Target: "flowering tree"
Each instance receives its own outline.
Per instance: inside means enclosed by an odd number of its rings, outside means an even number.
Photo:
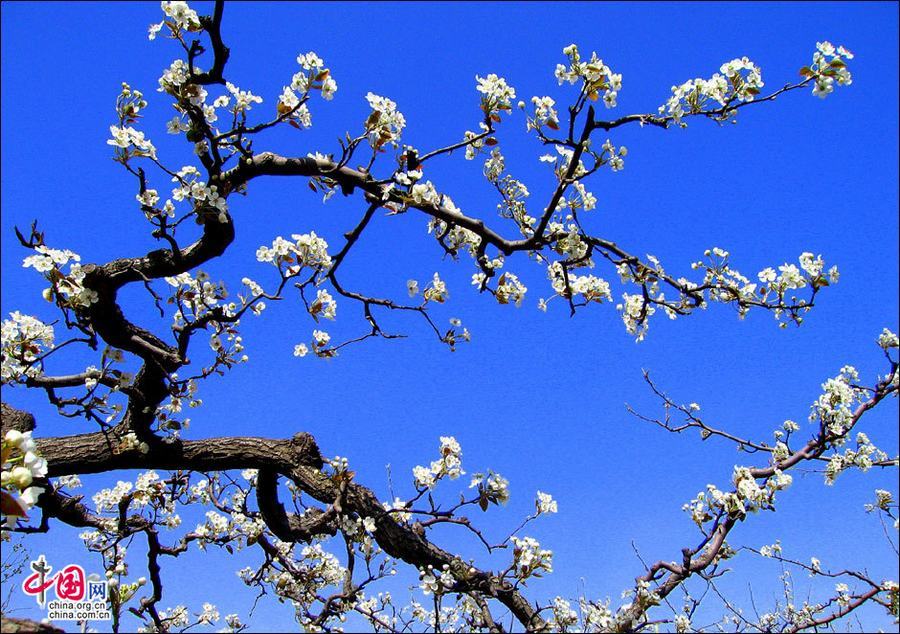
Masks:
[[[34,417],[3,403],[3,534],[45,532],[59,522],[81,528],[86,548],[100,554],[112,587],[113,628],[176,631],[221,618],[215,606],[166,608],[162,564],[191,549],[259,550],[261,561],[238,572],[245,585],[293,604],[299,625],[313,631],[337,629],[348,618],[363,619],[374,631],[438,630],[639,631],[656,625],[682,632],[702,628],[691,619],[736,552],[727,540],[745,521],[773,509],[797,469],[823,465],[826,485],[846,470],[897,467],[857,426],[864,415],[898,391],[897,336],[886,328],[876,339],[886,358],[882,375],[861,378],[851,365],[825,381],[805,426],[788,420],[765,439],[738,436],[703,419],[696,403],[680,404],[645,376],[664,414],[633,414],[672,433],[697,430],[702,438],[720,437],[756,458],[734,469],[728,487],[709,486],[684,506],[700,533],[697,541],[646,567],[618,605],[586,595],[538,602],[528,597],[526,582],[551,572],[553,553],[525,534],[527,524],[558,509],[552,495],[538,491],[533,513],[501,541],[479,529],[477,515],[509,499],[508,481],[496,472],[475,473],[457,498],[446,491],[463,475],[461,447],[453,436],[440,436],[437,459],[413,469],[405,493],[385,502],[357,478],[345,458],[325,459],[312,435],[299,430],[292,438],[224,437],[184,440],[185,408],[201,406],[202,383],[248,361],[241,338],[241,320],[263,318],[267,305],[295,293],[314,324],[310,339],[292,344],[294,355],[331,359],[352,343],[401,337],[381,325],[390,312],[421,321],[451,350],[471,337],[458,318],[445,329],[433,311],[451,297],[442,277],[407,281],[406,297],[380,297],[344,282],[344,262],[378,213],[421,215],[443,254],[470,262],[473,291],[502,304],[523,305],[528,290],[515,270],[539,265],[547,274],[538,309],[560,305],[572,314],[593,304],[610,304],[635,340],[645,339],[652,319],[685,317],[715,304],[731,305],[741,318],[752,311],[770,311],[781,328],[801,324],[823,290],[839,281],[838,269],[809,251],[748,276],[734,269],[729,251],[715,247],[674,275],[654,256],[639,256],[583,223],[598,202],[589,185],[595,172],[623,170],[628,150],[606,136],[624,127],[685,128],[692,121],[735,122],[743,109],[808,91],[820,99],[851,82],[849,50],[821,41],[797,81],[768,92],[760,69],[746,57],[726,62],[710,78],[685,81],[655,112],[604,118],[616,105],[623,78],[594,54],[567,45],[554,73],[559,85],[570,86],[571,100],[563,106],[547,95],[519,101],[515,89],[495,73],[476,77],[477,125],[446,146],[420,149],[401,143],[406,121],[393,100],[369,92],[367,118],[340,139],[338,151],[285,155],[259,149],[271,128],[309,129],[313,112],[339,90],[329,67],[314,51],[299,55],[296,72],[267,112],[260,97],[228,80],[230,50],[222,36],[223,2],[204,17],[183,2],[162,2],[163,19],[149,28],[150,40],[169,39],[181,54],[159,77],[159,90],[175,109],[167,133],[184,137],[198,164],[177,167],[160,154],[139,123],[148,102],[141,91],[123,83],[108,143],[117,163],[134,178],[135,198],[159,250],[90,265],[35,225],[16,234],[29,253],[22,263],[44,277],[43,296],[58,314],[56,323],[14,311],[2,325],[2,379],[6,390],[40,390],[63,417],[86,420],[95,430],[73,436],[33,437]],[[236,195],[251,195],[253,182],[275,176],[302,178],[315,193],[358,200],[363,213],[336,246],[313,231],[275,237],[256,251],[257,261],[272,266],[262,281],[244,277],[241,290],[230,292],[202,268],[228,252],[238,223],[229,208]],[[740,615],[724,597],[723,628],[795,631],[832,625],[866,603],[879,604],[897,616],[897,580],[874,579],[864,570],[837,570],[788,558],[777,545],[753,551],[836,582],[833,596],[783,604],[754,617]],[[483,176],[497,192],[499,219],[464,212],[427,173],[432,163],[458,154],[483,162]],[[528,208],[529,189],[507,170],[498,132],[517,116],[539,145],[553,191],[548,199]],[[507,552],[505,566],[491,569],[440,546],[436,530],[450,526],[468,532],[488,552]],[[424,601],[403,605],[379,590],[379,582],[407,566],[417,569]],[[144,287],[165,323],[138,324],[128,318],[120,297],[127,287]],[[140,468],[138,478],[98,491],[89,503],[73,492],[81,475]],[[323,325],[337,318],[338,301],[361,314],[364,327],[358,336],[334,341]],[[146,573],[134,580],[125,547],[137,538],[146,545]],[[878,490],[870,509],[896,526],[896,503],[890,491]],[[180,527],[186,507],[200,507],[205,520],[188,531]],[[246,628],[234,613],[224,618],[230,632]],[[62,373],[74,358],[82,371]]]

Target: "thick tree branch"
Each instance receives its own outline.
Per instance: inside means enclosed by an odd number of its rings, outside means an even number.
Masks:
[[[329,506],[341,496],[343,512],[374,518],[376,522],[375,539],[386,553],[419,568],[448,566],[458,581],[458,589],[481,592],[502,602],[528,630],[539,631],[546,628],[546,624],[535,609],[513,585],[489,573],[472,568],[470,564],[434,545],[407,526],[397,523],[368,488],[352,483],[343,491],[321,470],[323,463],[317,446],[310,434],[298,433],[291,440],[239,437],[153,444],[144,455],[138,451],[116,453],[107,433],[99,432],[66,437],[38,439],[38,453],[48,460],[48,476],[96,473],[122,469],[156,469],[210,471],[258,468],[263,479],[263,495],[269,494],[269,499],[262,501],[269,519],[273,519],[274,529],[288,537],[299,537],[312,526],[297,523],[277,508],[279,504],[271,496],[274,483],[270,479],[277,473],[291,478],[298,487],[315,499]]]

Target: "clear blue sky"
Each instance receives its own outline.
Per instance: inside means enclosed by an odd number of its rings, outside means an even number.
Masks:
[[[312,101],[313,129],[274,131],[253,146],[294,155],[337,151],[336,137],[362,130],[368,91],[394,99],[408,120],[404,141],[424,150],[455,142],[480,119],[474,75],[500,74],[525,98],[548,94],[564,105],[575,92],[558,87],[552,71],[570,42],[594,51],[624,79],[616,114],[655,111],[676,83],[713,74],[723,62],[745,55],[762,67],[767,91],[796,79],[799,67],[809,63],[817,40],[827,39],[853,50],[853,84],[820,101],[806,91],[743,110],[736,126],[694,121],[688,129],[621,128],[610,137],[629,148],[624,172],[595,174],[589,187],[600,200],[590,220],[593,231],[638,254],[653,253],[676,276],[691,274],[689,264],[715,245],[731,251],[733,266],[750,276],[811,250],[841,269],[841,282],[825,291],[803,327],[779,330],[770,314],[752,314],[743,322],[724,305],[675,321],[655,319],[645,342],[635,344],[612,306],[594,306],[571,319],[556,301],[546,315],[536,309],[537,298],[551,294],[542,268],[519,256],[506,264],[530,288],[523,307],[502,306],[470,289],[471,261],[446,261],[417,213],[376,220],[344,264],[347,285],[402,298],[408,277],[424,281],[439,270],[452,299],[433,313],[440,323],[459,316],[472,333],[472,342],[451,353],[413,319],[386,314],[384,326],[411,335],[407,340],[364,342],[328,362],[290,354],[314,327],[298,302],[286,301],[241,324],[250,363],[200,386],[205,406],[192,412],[191,438],[224,434],[284,437],[301,430],[313,433],[326,455],[347,456],[359,479],[387,499],[387,463],[398,490],[411,491],[410,469],[435,458],[439,435],[454,435],[462,444],[467,472],[493,468],[511,481],[512,501],[482,518],[489,533],[500,537],[531,510],[536,489],[556,496],[561,512],[534,523],[528,532],[554,551],[554,575],[530,586],[531,597],[614,597],[642,572],[632,541],[646,559],[673,558],[695,539],[695,528],[680,506],[708,483],[728,485],[733,464],[757,464],[724,443],[671,436],[629,417],[624,402],[650,413],[659,411],[640,377],[644,368],[677,400],[699,402],[709,421],[764,441],[787,418],[804,421],[823,381],[853,363],[868,382],[884,370],[874,340],[883,327],[898,328],[898,11],[896,3],[861,3],[405,4],[238,3],[226,5],[223,35],[232,52],[226,76],[266,100],[251,112],[267,117],[296,67],[295,56],[313,50],[323,57],[340,86],[333,102]],[[158,3],[22,3],[2,4],[2,313],[19,310],[52,319],[38,275],[25,269],[12,228],[38,219],[51,246],[76,250],[89,263],[158,249],[135,203],[134,179],[112,161],[107,140],[121,81],[143,90],[151,102],[141,126],[172,166],[192,160],[188,144],[165,134],[164,121],[173,115],[168,99],[155,91],[158,76],[179,52],[170,40],[147,41],[146,26],[161,19]],[[898,576],[876,518],[862,511],[876,487],[897,491],[896,473],[845,474],[829,489],[817,474],[797,474],[777,513],[752,517],[734,532],[730,543],[758,547],[780,537],[788,554],[802,560],[817,555],[827,567],[866,566],[874,578]],[[253,181],[247,198],[230,199],[238,236],[226,255],[206,269],[234,289],[245,274],[263,282],[271,271],[254,259],[255,248],[276,236],[315,230],[335,248],[362,212],[361,200],[336,197],[324,206],[300,178]],[[247,562],[213,552],[165,563],[166,605],[212,602],[245,618],[253,598],[233,573]],[[480,176],[481,164],[456,155],[430,166],[428,176],[464,210],[500,226],[490,188]],[[536,208],[554,187],[537,145],[515,113],[498,127],[509,170],[528,185]],[[37,413],[40,436],[89,431],[86,422],[58,418],[36,393],[3,389],[3,399]],[[32,552],[97,568],[72,530],[60,526],[31,542]],[[778,594],[777,567],[741,556],[731,586],[740,597],[750,579],[765,606]],[[897,454],[896,400],[864,418],[864,431],[889,454]],[[121,294],[125,313],[162,333],[167,329],[140,288]],[[255,629],[290,629],[292,609],[265,603],[249,621]],[[327,329],[336,338],[352,337],[366,329],[356,306],[339,301],[338,321]],[[460,534],[446,533],[437,542],[475,555],[478,546]],[[76,371],[97,359],[69,357],[58,369]],[[124,475],[85,478],[87,493]],[[882,612],[864,613],[870,626],[888,626]],[[398,599],[407,596],[405,578],[392,585]],[[34,604],[21,598],[15,603],[34,616]],[[140,549],[135,546],[134,576],[140,576]],[[167,178],[150,184],[164,192]]]

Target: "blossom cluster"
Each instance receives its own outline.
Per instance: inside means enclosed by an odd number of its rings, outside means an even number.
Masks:
[[[497,282],[497,286],[494,292],[498,302],[502,304],[514,303],[517,307],[521,306],[523,300],[527,289],[514,274],[505,271],[499,278]]]
[[[777,469],[760,486],[748,467],[735,466],[732,478],[734,490],[730,492],[721,491],[712,484],[707,485],[706,491],[699,492],[695,499],[684,505],[683,509],[690,514],[693,521],[700,526],[724,513],[733,517],[742,518],[749,512],[774,509],[775,495],[778,491],[788,488],[792,482],[792,477]]]
[[[114,487],[102,489],[92,496],[95,507],[98,512],[116,509],[124,497],[130,493],[133,487],[132,483],[124,481],[119,481]]]
[[[555,75],[560,85],[566,82],[574,85],[580,78],[582,82],[584,94],[591,100],[597,100],[603,90],[603,103],[608,108],[614,108],[617,104],[618,91],[622,88],[622,75],[615,73],[597,56],[596,52],[592,52],[589,60],[583,60],[576,44],[570,44],[563,49],[563,54],[569,58],[569,66],[557,63]]]
[[[218,222],[223,223],[227,222],[228,207],[226,198],[219,193],[218,186],[214,184],[208,184],[200,179],[200,172],[195,166],[187,165],[172,176],[172,182],[177,184],[172,190],[172,199],[178,202],[187,201],[191,203],[198,214],[198,218],[202,221],[209,217],[215,218]],[[162,210],[156,211],[157,215],[164,213],[170,217],[174,217],[174,206],[168,199]],[[151,206],[157,201],[155,200],[141,202],[149,202]],[[153,192],[156,199],[155,190],[148,190]]]
[[[165,26],[169,28],[173,37],[180,37],[183,30],[193,32],[200,31],[202,27],[200,21],[199,16],[196,11],[190,8],[186,1],[169,1],[163,0],[161,3],[161,8],[167,18],[161,22],[150,26],[148,32],[148,39],[153,40],[156,38],[160,30]]]
[[[729,265],[729,251],[716,247],[704,252],[708,260],[691,263],[692,269],[704,270],[704,277],[699,284],[682,277],[676,280],[681,296],[676,300],[668,300],[661,291],[659,280],[665,276],[665,272],[657,257],[647,256],[651,266],[623,262],[616,267],[622,282],[642,284],[642,295],[623,293],[623,302],[617,306],[628,332],[635,335],[639,341],[646,335],[649,317],[660,307],[671,320],[699,308],[706,308],[708,301],[736,304],[739,317],[743,318],[753,306],[770,308],[780,327],[785,328],[790,320],[801,325],[805,313],[811,309],[811,301],[791,295],[792,290],[809,289],[813,295],[821,288],[837,283],[840,277],[836,265],[826,271],[822,257],[805,251],[799,256],[799,266],[788,263],[779,266],[777,271],[769,266],[758,273],[756,282],[751,280]]]
[[[386,144],[391,144],[396,147],[401,137],[406,121],[402,113],[397,110],[397,103],[387,98],[369,92],[365,97],[372,110],[365,122],[365,129],[370,143],[374,149],[378,150]]]
[[[337,305],[334,299],[326,289],[318,289],[316,298],[310,305],[308,311],[318,323],[319,316],[333,321],[336,316]]]
[[[559,122],[558,113],[555,107],[557,102],[548,96],[539,97],[535,96],[530,100],[534,109],[534,115],[527,118],[526,129],[529,130],[533,129],[539,130],[545,125],[554,130],[559,130]],[[520,106],[524,107],[524,102],[520,102]]]
[[[308,106],[296,94],[290,86],[285,86],[280,96],[276,105],[276,109],[279,116],[287,119],[290,125],[299,128],[310,128],[312,125],[312,118]]]
[[[818,97],[823,99],[833,92],[835,84],[845,86],[852,84],[852,76],[847,67],[846,60],[852,60],[854,55],[842,46],[836,47],[828,41],[816,43],[816,50],[813,55],[813,61],[810,66],[801,68],[800,72],[801,76],[814,79],[813,94]]]
[[[466,250],[474,259],[482,238],[469,229],[455,225],[448,226],[443,220],[432,218],[428,225],[428,232],[434,234],[439,242],[451,253],[455,255],[461,250]],[[448,208],[456,208],[448,197],[444,197],[444,205]]]
[[[539,161],[553,165],[555,174],[560,181],[565,178],[574,157],[574,153],[572,149],[559,145],[554,146],[558,156],[550,154],[546,154],[539,157]],[[572,177],[577,178],[585,175],[587,171],[585,164],[580,160],[573,170]]]
[[[616,624],[615,618],[609,606],[609,600],[602,602],[589,601],[582,597],[579,601],[579,605],[582,615],[585,631],[603,632],[614,631]]]
[[[230,82],[226,82],[226,90],[234,97],[234,102],[230,109],[235,115],[244,113],[252,108],[252,104],[257,103],[262,103],[262,97],[254,95],[248,90],[243,90]]]
[[[515,89],[507,83],[505,79],[491,72],[485,77],[475,76],[477,84],[476,89],[481,95],[481,108],[488,118],[496,122],[500,121],[499,113],[503,111],[510,112],[512,108],[511,103],[516,96]]]
[[[601,303],[605,300],[612,301],[612,297],[610,287],[607,281],[592,274],[581,275],[565,270],[561,261],[553,261],[548,266],[548,276],[552,288],[558,296],[569,298],[579,295],[586,302],[592,302]],[[566,238],[558,241],[557,245],[564,253],[572,249],[581,252],[583,243],[578,240]],[[541,300],[538,307],[546,311],[547,300]]]
[[[439,459],[431,462],[430,467],[416,466],[413,470],[414,483],[417,489],[433,489],[437,481],[445,477],[455,479],[464,474],[461,465],[462,450],[455,438],[451,436],[441,436],[440,440]]]
[[[852,386],[859,380],[857,371],[851,366],[844,366],[838,375],[827,380],[822,385],[822,393],[812,405],[809,417],[810,422],[818,422],[831,438],[832,442],[838,445],[843,444],[844,436],[854,424],[853,413],[854,406],[865,395],[862,391]]]
[[[558,504],[552,497],[552,495],[544,492],[538,491],[536,495],[536,501],[535,503],[537,514],[543,514],[558,513]]]
[[[236,304],[223,302],[229,295],[223,282],[212,282],[208,274],[204,271],[198,269],[193,276],[188,272],[184,272],[177,275],[164,278],[165,282],[173,289],[172,294],[167,301],[177,307],[174,315],[174,326],[180,329],[184,324],[194,322],[209,315],[212,311],[218,308],[222,311],[224,316],[232,316],[236,310]]]
[[[735,111],[731,106],[736,102],[748,102],[753,100],[764,84],[759,67],[745,56],[722,64],[719,73],[714,74],[710,79],[697,78],[672,87],[672,96],[659,109],[659,113],[672,117],[681,127],[687,127],[682,119],[687,114],[694,114],[702,112],[713,102],[718,106],[712,109],[719,111],[718,116],[723,119],[733,116]]]
[[[715,301],[733,301],[737,299],[740,315],[744,316],[753,303],[773,303],[777,306],[774,314],[777,319],[781,319],[784,314],[783,307],[787,292],[809,287],[813,290],[839,282],[839,272],[836,266],[832,266],[827,272],[821,255],[815,256],[809,252],[802,253],[798,259],[800,266],[788,263],[778,266],[778,271],[768,266],[757,274],[758,284],[746,278],[728,264],[729,253],[719,248],[714,248],[704,253],[710,259],[708,263],[698,262],[691,266],[696,269],[705,269],[704,285],[714,285],[709,298]],[[798,305],[803,306],[807,303],[803,300],[799,300]]]
[[[85,276],[80,263],[81,259],[79,255],[67,249],[53,249],[42,244],[34,246],[35,254],[27,257],[23,260],[23,268],[32,268],[41,273],[50,282],[51,286],[43,291],[43,297],[48,301],[55,301],[60,307],[77,309],[86,308],[98,301],[99,297],[95,291],[84,286],[83,281]]]
[[[624,167],[624,157],[627,156],[628,150],[626,146],[619,146],[617,149],[614,144],[608,139],[602,144],[603,156],[603,163],[608,164],[613,172],[621,171]],[[586,210],[593,208],[593,205],[589,206],[586,203],[584,206]],[[581,183],[575,183],[576,190]]]
[[[248,586],[263,581],[271,585],[278,596],[286,598],[294,602],[296,607],[313,604],[317,599],[317,594],[324,588],[340,584],[347,573],[336,557],[322,548],[321,544],[317,543],[302,547],[296,560],[287,569],[267,565],[258,576],[250,567],[240,570],[238,575]],[[277,541],[276,546],[283,558],[292,556],[293,544]]]
[[[123,82],[121,92],[117,99],[116,108],[120,122],[122,125],[135,123],[140,116],[139,112],[148,106],[141,91],[132,88],[125,82]]]
[[[185,605],[179,605],[159,611],[159,617],[170,630],[177,628],[181,631],[204,625],[211,626],[222,618],[216,606],[208,602],[203,602],[201,612],[193,612],[194,619],[191,619],[191,613]],[[229,614],[224,617],[225,627],[217,631],[222,632],[229,632],[234,633],[244,631],[247,627],[241,621],[237,614]],[[136,632],[155,632],[159,629],[152,623],[148,626],[140,626]],[[143,577],[131,586],[142,586],[147,581]],[[121,598],[120,604],[125,602]]]
[[[192,378],[180,381],[177,373],[172,373],[169,378],[168,395],[156,410],[155,417],[158,430],[165,432],[176,438],[180,436],[180,432],[190,426],[191,419],[180,416],[185,405],[191,408],[201,407],[204,401],[196,396],[198,387],[196,379]],[[214,322],[214,331],[210,336],[209,345],[216,355],[214,361],[201,371],[201,375],[221,371],[220,366],[229,367],[248,360],[247,354],[237,359],[236,355],[244,348],[233,327]],[[227,337],[224,343],[220,340],[223,334]]]
[[[337,83],[331,75],[330,70],[325,67],[325,63],[314,51],[297,56],[297,62],[302,69],[293,76],[290,86],[285,88],[285,93],[296,91],[304,98],[310,90],[319,90],[324,100],[332,100],[337,89]]]
[[[479,494],[479,504],[483,510],[486,510],[488,503],[495,504],[506,504],[510,498],[509,487],[509,480],[490,470],[487,475],[480,473],[473,474],[469,488],[476,488]],[[546,508],[550,508],[551,501],[546,503]],[[543,502],[539,501],[538,506],[540,509]]]
[[[556,596],[551,607],[553,617],[550,624],[553,631],[567,632],[570,627],[577,625],[578,621],[578,612],[572,609],[570,603],[561,596]]]
[[[636,341],[640,342],[644,339],[649,327],[649,317],[656,313],[656,308],[641,295],[637,294],[630,294],[626,292],[622,294],[622,302],[616,305],[616,308],[620,313],[627,332],[635,337]]]
[[[4,384],[15,384],[41,375],[44,371],[38,361],[44,351],[53,348],[55,335],[52,325],[48,325],[31,316],[15,311],[10,314],[10,319],[3,321],[0,350],[0,381]]]
[[[408,504],[396,496],[393,502],[388,501],[383,503],[383,508],[389,513],[391,518],[401,523],[407,522],[411,518],[411,514],[405,510],[408,508]]]
[[[888,455],[873,444],[864,432],[857,432],[855,439],[855,447],[846,447],[841,454],[836,452],[830,456],[824,472],[825,481],[826,485],[832,485],[840,473],[848,468],[855,467],[864,473],[876,463],[880,463],[888,460]],[[832,444],[844,446],[846,442],[843,437]]]
[[[897,334],[894,333],[887,328],[884,328],[877,340],[879,347],[886,351],[892,348],[898,348],[900,345],[900,339]]]
[[[412,620],[422,624],[426,631],[465,632],[486,631],[489,627],[482,608],[482,604],[467,593],[463,594],[444,594],[433,610],[429,610],[417,601],[413,600],[407,607],[400,611],[401,614],[410,613]],[[372,624],[379,624],[384,621],[390,622],[396,627],[398,620],[396,616],[388,620],[387,614],[379,616],[379,621],[372,620]]]
[[[258,262],[272,263],[284,276],[293,276],[297,274],[305,267],[326,271],[331,265],[331,258],[327,252],[328,246],[327,242],[313,231],[308,234],[291,234],[293,242],[286,240],[280,236],[276,237],[271,247],[261,246],[255,251]]]
[[[444,564],[439,572],[432,565],[428,565],[427,568],[420,569],[419,575],[420,579],[419,586],[425,596],[428,596],[432,594],[439,595],[451,590],[455,586],[456,581],[452,573],[450,572],[448,564]]]
[[[531,195],[525,183],[505,172],[505,158],[498,147],[493,147],[490,155],[485,161],[483,171],[485,178],[495,187],[501,198],[497,206],[500,217],[512,219],[523,236],[531,236],[534,232],[532,227],[537,220],[528,214],[526,200]]]
[[[39,497],[44,491],[44,487],[34,484],[35,480],[46,478],[48,470],[47,461],[37,454],[36,444],[29,431],[23,432],[11,428],[4,436],[0,445],[2,452],[2,471],[0,471],[0,493],[3,499],[3,512],[6,516],[5,525],[8,528],[14,527],[18,519],[27,516],[27,512],[36,504]]]
[[[127,163],[128,159],[132,157],[149,157],[155,159],[157,154],[156,148],[150,140],[146,138],[143,132],[135,129],[130,126],[118,126],[112,125],[110,129],[111,138],[107,140],[107,144],[116,148],[116,155],[115,160],[122,163]]]
[[[650,582],[640,578],[633,590],[627,590],[622,593],[622,598],[626,598],[633,597],[633,602],[623,604],[617,609],[616,618],[619,622],[628,618],[628,613],[635,604],[640,608],[644,610],[660,603],[661,599],[659,595],[651,586]]]
[[[435,272],[432,279],[423,291],[424,300],[439,303],[445,303],[449,297],[449,292],[447,288],[446,283],[442,280],[437,272]]]
[[[330,334],[322,330],[314,329],[312,333],[312,350],[316,356],[323,358],[330,358],[337,355],[337,350],[329,346],[331,339]],[[310,350],[306,343],[301,343],[294,346],[293,355],[299,357],[304,357],[308,354]]]
[[[165,92],[175,97],[180,101],[176,108],[181,112],[184,107],[180,104],[182,100],[192,105],[202,106],[208,93],[205,89],[199,86],[190,88],[186,87],[189,77],[189,66],[180,58],[173,61],[168,68],[164,70],[158,81],[158,92]]]
[[[484,122],[479,122],[480,133],[468,130],[464,131],[464,142],[466,143],[465,160],[473,160],[481,151],[487,143],[486,139],[483,135],[490,132],[491,128]]]
[[[541,571],[545,573],[552,573],[552,551],[541,548],[539,543],[536,539],[529,537],[511,537],[514,548],[513,553],[513,570],[516,577],[521,580],[534,576],[538,577],[542,576]]]

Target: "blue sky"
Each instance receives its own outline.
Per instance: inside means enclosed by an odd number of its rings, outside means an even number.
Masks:
[[[403,140],[425,151],[455,142],[480,119],[474,76],[494,72],[506,78],[522,99],[548,94],[564,105],[576,95],[552,77],[563,47],[575,41],[624,76],[615,115],[655,111],[677,83],[715,73],[722,62],[746,55],[762,68],[767,91],[796,80],[799,67],[809,63],[817,40],[827,39],[853,50],[853,84],[820,101],[804,90],[742,111],[735,126],[694,120],[686,130],[624,127],[609,136],[629,149],[624,172],[596,174],[588,183],[600,202],[589,221],[593,231],[635,253],[656,255],[674,276],[690,275],[690,264],[714,245],[730,250],[733,266],[749,276],[810,251],[839,266],[842,281],[824,291],[802,327],[779,330],[770,314],[752,314],[743,321],[721,304],[678,321],[652,320],[647,340],[636,344],[612,306],[593,306],[571,318],[558,301],[544,315],[536,301],[551,294],[544,270],[520,255],[506,264],[530,288],[523,307],[502,306],[471,288],[472,262],[444,260],[421,215],[378,216],[343,266],[346,285],[402,299],[409,277],[424,282],[437,270],[450,288],[450,301],[432,313],[441,325],[458,316],[473,336],[452,354],[413,318],[384,314],[383,325],[410,338],[351,346],[331,361],[291,356],[315,325],[292,298],[241,324],[250,363],[202,385],[203,408],[192,412],[191,438],[223,434],[284,437],[301,430],[313,433],[326,455],[346,456],[362,481],[387,500],[387,463],[396,488],[411,492],[410,470],[435,458],[440,435],[454,435],[462,444],[466,472],[494,469],[511,481],[512,500],[482,518],[487,531],[502,536],[531,510],[536,489],[552,492],[561,512],[532,524],[528,532],[555,552],[553,575],[528,589],[536,599],[561,595],[616,598],[642,570],[631,543],[648,559],[673,558],[696,538],[693,525],[680,508],[709,482],[725,487],[735,464],[757,464],[725,443],[668,435],[627,415],[625,402],[651,414],[660,411],[640,377],[644,368],[678,401],[698,401],[711,422],[764,441],[785,418],[804,421],[823,381],[851,363],[868,382],[885,369],[874,341],[883,327],[898,328],[897,4],[861,3],[571,3],[351,3],[238,3],[226,5],[223,35],[232,52],[226,77],[266,100],[251,112],[267,118],[296,68],[296,55],[312,50],[322,56],[340,86],[333,102],[312,99],[313,129],[302,133],[286,128],[259,139],[254,147],[294,155],[337,151],[336,137],[362,131],[368,91],[394,99],[408,121]],[[185,141],[164,134],[171,105],[154,87],[178,50],[169,40],[146,41],[146,27],[162,18],[156,3],[4,3],[2,7],[2,313],[18,310],[51,319],[39,276],[25,269],[12,228],[38,219],[50,245],[78,252],[87,263],[158,249],[134,200],[134,180],[115,163],[106,140],[122,80],[145,92],[150,103],[141,127],[173,166],[193,159]],[[876,487],[897,490],[895,473],[846,474],[826,489],[819,474],[798,474],[776,513],[752,517],[734,532],[731,543],[758,547],[780,537],[787,553],[805,561],[815,554],[829,567],[866,566],[874,578],[898,575],[876,519],[862,511]],[[262,282],[270,272],[253,254],[276,236],[315,230],[335,248],[363,211],[361,200],[337,196],[324,206],[302,179],[254,180],[247,198],[230,199],[238,236],[225,257],[205,268],[234,289],[245,274]],[[210,552],[167,563],[165,605],[211,601],[245,616],[253,598],[233,575],[245,562]],[[502,228],[480,164],[455,155],[430,165],[428,176],[464,210]],[[527,184],[537,207],[555,185],[519,113],[498,126],[508,170]],[[89,431],[84,421],[60,419],[37,395],[4,388],[3,400],[37,413],[40,436]],[[32,552],[97,566],[81,552],[77,531],[58,527],[32,542]],[[739,597],[750,579],[765,600],[777,594],[777,568],[742,555],[732,586]],[[897,454],[896,400],[865,416],[864,429],[885,452]],[[161,333],[166,331],[142,289],[126,289],[121,296],[126,314]],[[327,329],[336,338],[349,338],[366,330],[357,307],[339,302],[338,321]],[[265,604],[250,621],[255,629],[291,628],[291,609]],[[450,532],[436,541],[475,555],[476,543]],[[61,358],[59,371],[81,369],[96,358]],[[883,614],[866,611],[864,623],[885,626]],[[84,479],[92,486],[116,481],[120,474]],[[409,578],[392,586],[403,597]]]

